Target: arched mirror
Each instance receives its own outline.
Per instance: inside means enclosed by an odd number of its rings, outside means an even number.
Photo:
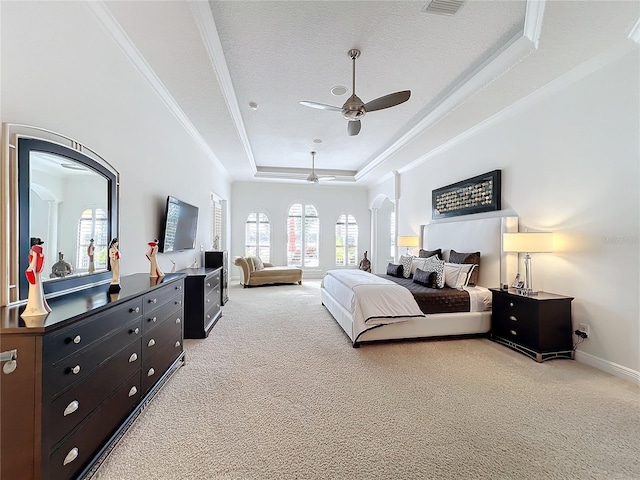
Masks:
[[[11,282],[8,303],[26,300],[29,286],[24,273],[28,266],[28,257],[30,248],[35,239],[40,239],[45,252],[45,264],[42,276],[45,294],[50,296],[108,281],[112,277],[107,269],[107,249],[110,239],[118,236],[118,173],[106,162],[90,150],[72,141],[68,141],[69,146],[47,139],[28,136],[14,135],[11,145],[13,159],[10,172],[15,181],[15,193],[9,202],[18,204],[11,222],[18,227],[10,234],[11,258],[10,271]]]

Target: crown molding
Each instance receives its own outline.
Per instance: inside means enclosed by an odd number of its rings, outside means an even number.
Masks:
[[[356,180],[362,180],[390,157],[433,126],[471,97],[507,71],[514,65],[537,48],[544,14],[545,0],[528,0],[526,10],[523,31],[510,39],[489,58],[462,80],[444,92],[434,106],[423,118],[380,154],[356,173]]]
[[[226,180],[230,179],[229,173],[181,108],[158,77],[117,21],[102,0],[84,3],[94,15],[127,57],[150,85],[155,92],[209,158],[216,167],[222,173]]]
[[[205,1],[189,0],[189,4],[199,30],[201,34],[209,57],[229,111],[246,154],[253,174],[257,173],[257,168],[249,139],[245,129],[244,124],[233,85],[215,23],[209,3]]]
[[[436,147],[400,169],[401,174],[408,172],[432,158],[442,153],[487,129],[532,106],[550,96],[559,92],[585,77],[633,52],[637,47],[626,41],[590,59],[514,103],[477,124],[446,142]]]

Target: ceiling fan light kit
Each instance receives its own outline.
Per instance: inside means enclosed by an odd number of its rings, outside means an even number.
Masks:
[[[310,174],[307,178],[306,181],[310,183],[314,183],[316,184],[322,181],[326,181],[335,180],[335,176],[318,176],[315,171],[315,159],[316,151],[311,151],[312,159],[312,169]]]
[[[337,111],[341,112],[344,118],[349,121],[347,131],[350,136],[358,135],[361,129],[361,124],[360,120],[368,112],[389,108],[405,102],[409,99],[411,94],[410,90],[400,91],[377,98],[365,104],[356,94],[355,85],[355,76],[356,60],[360,55],[360,50],[356,49],[351,49],[347,52],[353,63],[352,86],[352,94],[342,106],[340,107],[308,101],[299,101],[301,105],[313,108],[325,110]]]

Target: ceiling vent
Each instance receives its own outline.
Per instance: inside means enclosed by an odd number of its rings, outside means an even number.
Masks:
[[[429,14],[443,15],[452,16],[456,14],[462,6],[466,0],[431,0],[422,8],[421,12]]]

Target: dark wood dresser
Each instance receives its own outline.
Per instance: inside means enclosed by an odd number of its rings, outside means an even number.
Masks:
[[[205,262],[204,266],[214,268],[222,267],[221,278],[221,306],[224,306],[228,301],[228,281],[229,277],[228,268],[228,251],[207,251],[205,254]]]
[[[145,273],[121,278],[121,292],[110,295],[108,283],[48,300],[52,312],[43,317],[20,318],[24,306],[0,308],[0,352],[14,352],[16,369],[9,373],[0,369],[1,451],[0,479],[22,479],[64,480],[91,476],[144,407],[172,374],[184,363],[183,338],[183,308],[184,274],[169,274],[159,279],[152,279]]]
[[[185,323],[184,332],[185,338],[206,338],[213,327],[222,315],[221,304],[221,280],[222,268],[213,268],[201,267],[199,268],[189,268],[178,271],[186,274],[185,283]]]
[[[574,298],[545,292],[541,292],[533,296],[520,295],[516,290],[503,291],[498,289],[490,289],[492,293],[492,314],[491,339],[514,349],[529,356],[539,362],[554,358],[574,358],[572,339],[571,302]]]

